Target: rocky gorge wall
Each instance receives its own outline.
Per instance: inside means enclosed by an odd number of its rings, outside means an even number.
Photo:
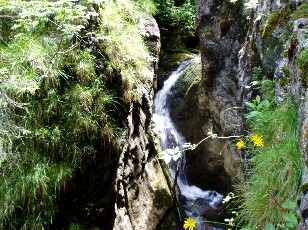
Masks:
[[[207,136],[209,131],[211,131],[219,136],[241,135],[244,124],[240,108],[242,104],[238,97],[240,89],[238,75],[239,68],[238,65],[239,59],[238,54],[244,43],[248,27],[241,3],[233,4],[228,1],[205,1],[201,0],[197,2],[197,15],[198,33],[200,42],[201,60],[195,66],[191,66],[187,73],[180,77],[179,81],[175,84],[174,96],[171,100],[171,105],[173,118],[179,129],[188,142],[197,143]],[[188,154],[187,161],[187,171],[189,182],[198,186],[204,189],[214,189],[224,194],[231,189],[232,184],[236,183],[237,178],[240,174],[241,168],[241,157],[238,151],[221,139],[209,139],[204,142],[196,149]]]
[[[280,101],[289,94],[293,95],[299,105],[298,114],[298,129],[300,137],[300,148],[304,162],[303,177],[301,186],[303,194],[300,207],[303,219],[302,224],[306,227],[308,215],[307,189],[307,122],[308,118],[307,113],[308,92],[305,76],[306,69],[299,69],[298,56],[308,47],[307,36],[308,32],[307,1],[262,0],[258,1],[255,9],[245,9],[241,0],[233,4],[228,1],[197,0],[197,18],[201,52],[202,68],[202,76],[198,88],[198,105],[195,109],[203,122],[198,126],[207,128],[213,124],[215,134],[226,136],[242,134],[246,127],[243,117],[245,103],[254,97],[258,93],[249,86],[252,81],[252,71],[254,67],[260,67],[264,75],[275,82],[275,99]],[[222,149],[224,168],[234,184],[240,174],[241,168],[241,154],[233,147],[225,142],[215,143],[218,149]],[[211,145],[204,146],[203,154],[211,155]]]
[[[149,66],[153,77],[144,84],[139,84],[137,89],[138,99],[131,104],[126,124],[125,141],[119,157],[119,162],[117,168],[115,188],[117,194],[115,206],[115,213],[116,215],[113,229],[119,230],[140,229],[156,229],[164,224],[163,221],[165,214],[173,207],[171,193],[165,176],[156,154],[159,148],[155,142],[155,136],[151,122],[153,106],[153,100],[155,84],[155,73],[157,70],[157,61],[152,61]],[[160,32],[157,24],[154,18],[149,19],[144,19],[141,24],[141,29],[146,31],[145,39],[148,47],[154,57],[158,57],[160,48]],[[171,228],[175,224],[171,222]]]
[[[244,103],[253,99],[259,92],[251,86],[253,72],[255,68],[259,68],[264,76],[273,81],[275,86],[275,99],[280,102],[288,95],[292,94],[299,106],[298,113],[298,127],[302,155],[305,162],[307,153],[307,87],[303,71],[298,66],[298,57],[303,50],[307,49],[307,13],[303,14],[305,7],[305,1],[259,1],[255,9],[247,9],[241,0],[234,3],[227,1],[206,1],[198,0],[197,5],[197,13],[198,31],[200,42],[201,62],[189,67],[186,74],[185,73],[180,77],[173,90],[173,95],[170,101],[172,117],[180,131],[189,143],[197,143],[208,135],[209,129],[220,136],[244,135],[247,128],[243,114],[248,111]],[[187,154],[187,174],[189,182],[205,189],[215,189],[223,193],[232,190],[232,186],[241,178],[241,169],[244,163],[241,153],[228,140],[214,139],[209,139],[192,152]],[[307,198],[303,195],[301,205],[302,218],[307,219]],[[305,164],[301,188],[306,195],[307,177],[307,168]]]
[[[281,101],[287,95],[292,94],[299,104],[298,121],[298,129],[300,137],[301,151],[305,163],[303,172],[307,172],[307,149],[308,99],[307,86],[303,77],[303,71],[298,66],[298,56],[307,46],[307,18],[295,16],[306,1],[278,1],[260,0],[254,10],[246,9],[242,0],[232,4],[229,0],[197,0],[197,21],[201,55],[201,62],[197,58],[195,64],[187,68],[187,74],[183,74],[174,88],[173,96],[170,100],[171,115],[177,126],[188,142],[197,143],[208,135],[210,129],[219,136],[243,135],[247,127],[243,115],[246,110],[245,103],[253,98],[258,92],[251,87],[253,68],[258,67],[262,68],[262,73],[274,82],[276,91],[275,95],[276,101]],[[167,182],[157,159],[152,153],[156,153],[151,126],[151,121],[153,102],[153,89],[157,87],[155,82],[149,81],[145,84],[139,85],[138,92],[139,98],[130,106],[125,137],[126,142],[120,155],[117,167],[115,184],[116,196],[114,229],[156,229],[160,224],[166,213],[172,206],[171,194]],[[187,159],[188,178],[191,183],[204,189],[214,189],[223,193],[232,190],[232,186],[240,179],[243,161],[241,154],[234,145],[228,144],[228,140],[216,139],[211,139],[202,143]],[[301,204],[301,210],[304,226],[308,215],[308,199],[306,194],[307,190],[308,176],[304,173],[301,187],[303,192]],[[159,36],[159,30],[155,25],[156,29],[150,30],[148,40],[155,44]],[[157,53],[159,48],[149,45],[153,53]],[[156,23],[148,21],[148,25]]]
[[[293,94],[299,103],[298,129],[300,133],[301,150],[305,164],[304,172],[308,172],[307,164],[308,98],[307,85],[303,84],[302,73],[297,64],[297,57],[307,44],[307,18],[292,18],[292,12],[296,12],[305,1],[279,1],[259,0],[255,11],[245,10],[242,0],[232,4],[229,0],[197,0],[197,24],[200,43],[201,57],[194,62],[179,79],[174,88],[173,96],[170,100],[171,115],[177,126],[188,142],[197,143],[208,135],[210,130],[219,136],[243,135],[247,127],[243,118],[245,103],[253,98],[257,92],[249,87],[252,80],[252,68],[261,67],[264,73],[276,83],[276,100],[281,100],[289,93]],[[92,213],[93,223],[106,220],[104,227],[117,230],[144,229],[177,229],[174,219],[167,217],[173,206],[169,183],[156,156],[157,151],[151,119],[153,110],[153,97],[156,84],[157,62],[150,62],[149,66],[153,77],[138,86],[136,90],[137,98],[130,104],[125,121],[125,129],[121,151],[105,159],[87,175],[94,176],[91,180],[92,186],[85,189],[78,199],[95,194],[94,201],[99,205]],[[228,140],[210,139],[201,144],[197,149],[190,153],[187,160],[188,178],[191,183],[203,189],[213,189],[226,194],[239,179],[243,162],[241,154],[234,145],[228,144]],[[146,31],[146,41],[154,57],[159,57],[160,43],[159,29],[154,19],[143,20],[141,28]],[[303,194],[301,205],[301,210],[304,224],[308,216],[308,176],[304,173],[302,186]],[[271,24],[269,19],[277,14],[282,16],[289,15],[287,23],[280,18]],[[97,171],[109,172],[105,175],[97,175]],[[89,181],[84,178],[82,184],[86,186]],[[169,224],[163,221],[170,219]]]

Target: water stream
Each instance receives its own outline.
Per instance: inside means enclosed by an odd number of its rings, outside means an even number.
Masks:
[[[187,66],[191,60],[186,60],[179,66],[177,70],[173,72],[165,82],[161,90],[157,92],[154,102],[154,112],[153,119],[160,137],[160,142],[162,150],[178,147],[183,150],[182,146],[185,142],[184,138],[177,130],[171,119],[168,102],[168,98],[172,93],[172,88]],[[186,215],[196,220],[197,224],[196,229],[198,230],[205,229],[204,218],[203,216],[206,210],[214,210],[219,206],[222,200],[223,196],[215,191],[209,190],[205,191],[193,185],[189,185],[189,182],[186,177],[185,168],[185,152],[180,159],[180,165],[176,182],[181,194],[182,199],[182,203],[186,210]],[[175,179],[176,169],[176,165],[174,161],[170,161],[170,165],[171,174]]]

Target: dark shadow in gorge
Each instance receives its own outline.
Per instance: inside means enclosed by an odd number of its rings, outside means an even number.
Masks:
[[[59,202],[59,209],[56,215],[52,229],[70,229],[70,224],[78,224],[83,227],[97,227],[109,230],[113,229],[115,215],[114,206],[116,198],[116,193],[114,184],[116,177],[116,171],[118,162],[118,158],[114,151],[101,151],[103,152],[97,155],[95,161],[88,165],[88,167],[82,172],[78,172],[73,180],[69,183],[67,191],[62,193]]]

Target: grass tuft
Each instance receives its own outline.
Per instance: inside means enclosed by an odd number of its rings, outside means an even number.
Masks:
[[[299,185],[301,177],[301,172],[302,168],[301,161],[301,156],[298,147],[298,139],[296,117],[297,119],[297,108],[292,100],[287,100],[274,108],[270,108],[262,113],[255,119],[251,121],[250,125],[252,133],[257,133],[264,138],[264,146],[254,150],[251,159],[247,160],[254,166],[249,171],[248,179],[238,186],[239,193],[241,194],[241,209],[239,217],[240,223],[245,224],[251,229],[265,229],[267,224],[271,224],[275,226],[279,226],[279,224],[284,224],[284,215],[285,211],[282,207],[283,203],[297,200],[299,195]]]

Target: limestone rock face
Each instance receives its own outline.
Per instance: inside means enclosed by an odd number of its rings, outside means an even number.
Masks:
[[[119,162],[117,167],[115,188],[117,195],[115,205],[115,219],[113,229],[118,230],[143,229],[156,229],[161,222],[166,212],[173,205],[167,182],[158,160],[155,156],[157,152],[155,145],[151,126],[151,122],[153,103],[153,79],[138,85],[137,93],[138,97],[130,106],[128,117],[126,123],[126,128],[122,150],[119,157]],[[144,21],[143,27],[146,31],[149,47],[153,54],[157,56],[160,48],[159,37],[159,30],[154,19]],[[149,66],[155,66],[157,63],[150,64]],[[151,68],[153,75],[155,68]]]
[[[202,130],[204,139],[207,130],[213,127],[213,132],[220,136],[242,135],[243,122],[241,112],[242,100],[241,98],[242,92],[240,80],[238,77],[239,65],[239,58],[238,54],[244,44],[248,27],[246,16],[240,1],[235,4],[225,1],[222,3],[218,1],[213,1],[197,0],[197,19],[201,53],[202,67],[202,78],[200,84],[199,104],[203,106],[200,112],[203,116],[199,126]],[[233,145],[228,145],[228,141],[214,140],[212,144],[204,143],[204,155],[208,155],[208,152],[216,152],[216,158],[223,162],[224,168],[231,179],[234,183],[240,173],[241,159],[240,153],[235,149]]]
[[[197,18],[200,43],[202,66],[202,77],[198,91],[199,106],[196,108],[199,114],[203,114],[203,123],[198,124],[206,130],[212,125],[214,133],[220,136],[241,135],[246,126],[242,117],[245,107],[245,102],[249,101],[257,92],[250,87],[252,80],[252,68],[257,67],[262,68],[262,74],[275,81],[276,100],[282,100],[288,94],[292,94],[300,101],[298,125],[301,137],[301,149],[303,156],[307,155],[307,103],[307,88],[302,82],[301,76],[302,74],[297,65],[297,58],[300,51],[307,47],[307,18],[293,18],[293,14],[301,5],[308,1],[273,1],[263,0],[259,1],[254,11],[245,10],[241,0],[232,5],[229,1],[197,0]],[[224,158],[224,168],[234,183],[241,170],[241,153],[231,145],[227,145],[228,141],[215,143],[218,149],[223,149],[222,154]],[[205,153],[209,152],[207,146],[203,146]],[[308,205],[303,209],[308,210]]]
[[[156,74],[158,70],[158,56],[160,52],[161,46],[160,35],[160,31],[157,23],[155,19],[153,18],[142,18],[140,24],[140,30],[145,32],[145,41],[149,50],[153,56],[152,68],[154,68],[154,89],[156,89],[157,85],[156,80],[157,82],[156,75]]]
[[[165,213],[172,205],[171,197],[167,183],[159,163],[153,154],[156,152],[150,131],[151,107],[151,100],[147,99],[148,92],[144,89],[140,88],[139,94],[144,96],[140,100],[131,105],[131,113],[128,118],[126,143],[120,156],[117,172],[117,179],[116,184],[117,198],[115,206],[116,216],[114,228],[118,230],[123,229],[155,229]]]

